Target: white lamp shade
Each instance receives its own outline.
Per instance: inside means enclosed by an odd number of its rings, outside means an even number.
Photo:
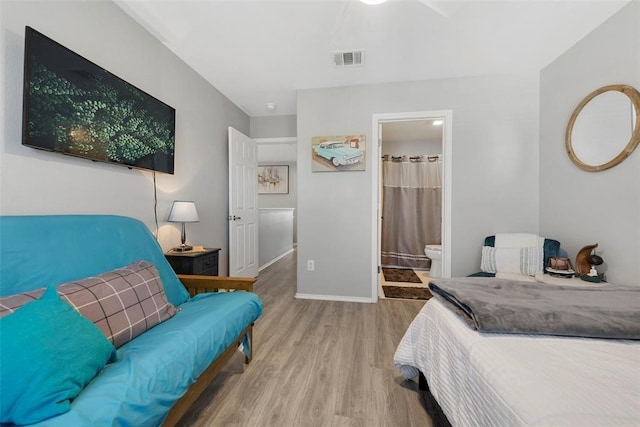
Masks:
[[[199,219],[195,204],[193,201],[174,201],[167,222],[199,222]]]

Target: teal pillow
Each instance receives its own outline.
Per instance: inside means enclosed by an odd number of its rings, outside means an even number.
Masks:
[[[71,402],[116,353],[114,347],[96,326],[59,297],[54,286],[50,287],[39,300],[28,303],[15,312],[0,319],[0,422],[30,424],[69,411]]]

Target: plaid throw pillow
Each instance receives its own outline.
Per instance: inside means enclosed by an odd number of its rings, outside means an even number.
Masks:
[[[167,299],[156,268],[150,262],[138,261],[127,266],[96,276],[58,286],[57,292],[78,311],[93,322],[117,348],[123,345],[142,333],[173,316],[178,311]],[[44,291],[44,287],[27,293],[0,298],[0,316],[13,312],[26,303],[40,297]]]
[[[21,294],[12,295],[0,298],[0,318],[8,314],[12,313],[27,303],[33,301],[37,300],[41,297],[45,290],[45,288],[41,288],[36,290]]]

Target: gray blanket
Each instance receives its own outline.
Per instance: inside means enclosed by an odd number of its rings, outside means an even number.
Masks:
[[[598,338],[629,339],[640,339],[640,287],[619,286],[590,287],[586,281],[584,287],[562,286],[531,282],[522,282],[503,279],[474,277],[433,280],[428,286],[433,295],[447,305],[472,327],[482,332],[553,335]]]

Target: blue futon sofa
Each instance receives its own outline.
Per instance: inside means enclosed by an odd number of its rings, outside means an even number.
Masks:
[[[175,424],[240,345],[248,363],[251,357],[251,328],[262,312],[262,301],[251,291],[255,279],[229,278],[202,276],[176,276],[153,236],[144,224],[132,218],[101,215],[54,215],[50,216],[0,216],[0,309],[9,296],[28,294],[35,300],[0,316],[3,375],[2,392],[3,414],[10,413],[31,398],[31,394],[12,399],[9,395],[25,379],[20,372],[10,372],[10,363],[28,367],[30,363],[38,364],[34,376],[47,369],[56,374],[68,371],[74,374],[80,369],[75,366],[55,366],[63,360],[53,356],[41,361],[20,360],[31,354],[24,347],[16,349],[11,337],[18,340],[40,331],[31,329],[31,319],[25,317],[36,311],[36,302],[47,305],[46,298],[59,305],[64,288],[70,296],[79,285],[103,286],[112,276],[102,274],[132,265],[144,265],[147,271],[157,272],[154,281],[165,291],[158,296],[167,303],[163,310],[164,319],[130,340],[121,334],[115,337],[115,345],[103,334],[97,334],[108,358],[87,385],[81,384],[79,394],[60,403],[67,406],[60,413],[33,424],[40,426],[154,426]],[[46,355],[53,350],[46,335],[26,345]],[[83,323],[88,322],[81,309],[69,303],[66,308]],[[57,329],[75,341],[74,327],[63,327]],[[95,320],[87,326],[95,332],[106,322]],[[64,318],[57,315],[49,321],[52,325]],[[218,289],[235,289],[235,292],[217,292]],[[26,419],[38,411],[31,410]]]

